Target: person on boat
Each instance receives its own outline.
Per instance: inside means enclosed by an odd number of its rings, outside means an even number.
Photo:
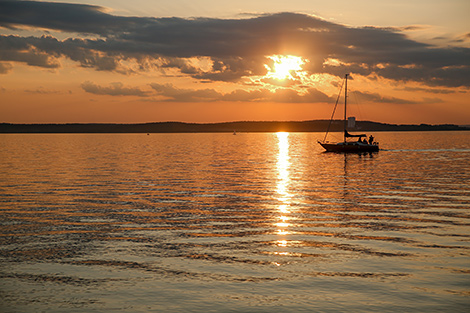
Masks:
[[[371,135],[370,134],[369,140],[369,144],[372,145],[373,143],[374,137]]]

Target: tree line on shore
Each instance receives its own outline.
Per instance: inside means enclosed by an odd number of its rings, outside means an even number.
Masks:
[[[24,124],[0,123],[0,133],[176,133],[209,132],[276,132],[280,131],[293,132],[324,132],[328,128],[329,120],[314,120],[310,121],[246,121],[215,123],[162,122],[133,124],[91,123],[38,124]],[[351,129],[351,131],[438,131],[465,130],[470,130],[470,126],[460,126],[452,124],[441,124],[437,125],[421,124],[390,124],[367,121],[357,121],[355,129]],[[343,120],[335,120],[331,122],[330,131],[343,131]]]

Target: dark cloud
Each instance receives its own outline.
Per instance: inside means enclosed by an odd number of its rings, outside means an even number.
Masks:
[[[9,61],[25,63],[31,66],[36,66],[46,68],[56,68],[60,67],[60,64],[56,58],[57,53],[49,53],[33,43],[38,42],[42,42],[42,40],[34,37],[23,38],[16,36],[0,36],[0,61]]]
[[[266,70],[263,64],[267,61],[265,57],[266,56],[250,57],[251,58],[231,57],[223,58],[214,57],[212,58],[213,62],[212,70],[207,72],[199,71],[197,74],[191,75],[195,78],[212,81],[237,81],[243,77],[248,77],[253,75],[257,75],[261,76],[266,74]]]
[[[58,57],[67,57],[83,66],[101,70],[127,73],[136,71],[123,66],[125,60],[137,61],[140,66],[137,70],[145,70],[154,67],[179,69],[181,73],[198,79],[210,81],[236,81],[246,76],[266,74],[263,65],[266,55],[281,54],[301,55],[311,61],[305,68],[311,73],[328,73],[339,76],[349,72],[365,75],[376,75],[395,80],[420,82],[430,86],[470,87],[470,49],[459,47],[438,48],[411,40],[402,32],[415,29],[420,26],[411,26],[403,28],[351,27],[329,22],[309,15],[289,13],[263,15],[244,19],[168,18],[121,17],[108,14],[98,6],[30,1],[0,1],[0,26],[11,28],[33,27],[80,34],[62,41],[49,36],[33,37],[0,36],[0,60],[18,62],[49,68],[59,67]],[[213,63],[212,70],[203,70],[186,59],[192,57],[209,57]],[[329,59],[341,60],[340,65],[331,66],[324,62]],[[78,38],[81,33],[89,38]]]
[[[27,1],[2,1],[0,3],[0,26],[8,28],[19,28],[27,26],[64,31],[109,36],[117,32],[121,32],[125,29],[130,29],[135,25],[141,25],[144,19],[140,18],[119,17],[105,13],[103,8],[98,6],[82,4],[74,4],[51,2]]]
[[[148,92],[142,90],[138,88],[128,87],[124,87],[122,83],[117,82],[112,84],[108,87],[103,87],[88,81],[81,84],[82,89],[89,93],[100,95],[123,96],[135,96],[144,97],[148,96]]]
[[[20,62],[33,66],[48,68],[58,68],[60,65],[58,58],[63,56],[77,62],[83,67],[93,68],[97,70],[114,71],[119,71],[119,61],[123,58],[117,57],[110,53],[100,52],[99,50],[90,48],[86,40],[80,39],[69,39],[61,41],[51,36],[33,37],[22,37],[10,35],[11,36],[0,36],[0,60]],[[100,40],[94,40],[96,44]]]

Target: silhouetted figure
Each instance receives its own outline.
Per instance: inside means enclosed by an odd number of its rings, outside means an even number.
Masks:
[[[369,140],[369,144],[373,145],[371,144],[373,144],[374,137],[371,135],[370,134]]]

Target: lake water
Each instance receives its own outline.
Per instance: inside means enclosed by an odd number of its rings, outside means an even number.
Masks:
[[[470,301],[470,132],[384,132],[375,134],[383,150],[375,154],[351,155],[324,153],[316,141],[324,136],[319,133],[159,134],[0,134],[0,280],[0,312],[373,312],[469,312]]]

